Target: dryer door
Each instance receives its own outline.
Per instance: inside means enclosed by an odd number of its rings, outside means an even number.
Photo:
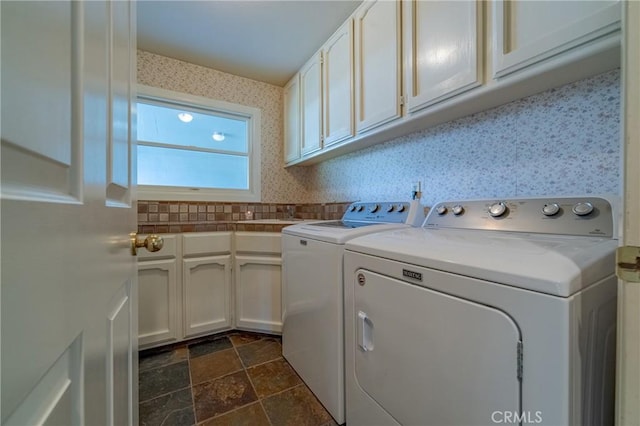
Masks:
[[[402,425],[468,425],[489,424],[504,420],[506,413],[520,412],[521,389],[518,371],[518,351],[520,335],[517,325],[503,311],[360,269],[354,284],[354,311],[355,342],[346,342],[355,346],[347,349],[355,352],[355,376],[362,391],[366,393]]]

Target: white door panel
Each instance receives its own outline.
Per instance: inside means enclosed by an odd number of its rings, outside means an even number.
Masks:
[[[53,2],[1,2],[2,74],[2,188],[2,260],[1,319],[2,351],[1,382],[2,424],[66,424],[137,424],[137,396],[137,339],[137,285],[134,257],[130,255],[128,235],[137,225],[130,192],[113,208],[108,206],[109,166],[106,153],[111,140],[112,93],[129,82],[132,61],[111,64],[109,59],[135,51],[133,38],[134,6],[130,3],[57,1]],[[120,172],[129,179],[128,192],[132,190],[131,140],[130,88],[121,94],[121,120],[117,122],[128,160],[120,163]],[[112,7],[119,9],[119,24],[111,28]],[[110,34],[126,41],[110,46]]]
[[[640,179],[640,28],[640,2],[631,1],[623,3],[623,83],[623,145],[625,149],[624,174],[624,207],[622,244],[629,246],[640,246],[640,188],[637,183]],[[640,424],[640,284],[620,280],[618,286],[618,330],[616,396],[616,425]]]
[[[410,284],[360,269],[354,284],[354,318],[349,318],[348,327],[355,327],[356,343],[346,350],[355,352],[355,376],[360,387],[402,425],[438,425],[491,424],[493,411],[520,411],[520,382],[518,376],[518,344],[520,340],[519,330],[511,318],[499,310]]]
[[[81,123],[77,114],[81,99],[78,86],[73,83],[79,81],[84,53],[71,39],[82,29],[84,17],[79,4],[72,2],[2,2],[2,104],[2,114],[2,198],[64,201],[77,202],[80,197],[80,188]]]
[[[109,80],[111,89],[109,102],[110,106],[110,136],[108,140],[108,160],[107,197],[110,203],[122,203],[126,205],[130,203],[130,190],[132,177],[130,168],[132,151],[130,133],[131,105],[133,80],[131,74],[132,64],[135,60],[129,47],[135,34],[131,34],[129,18],[129,2],[119,1],[110,2],[109,9],[113,27],[110,32],[109,49],[112,63]]]

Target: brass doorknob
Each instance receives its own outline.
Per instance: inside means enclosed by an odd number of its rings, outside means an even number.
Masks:
[[[130,233],[131,249],[131,254],[136,257],[137,253],[137,248],[145,247],[149,252],[156,252],[162,249],[164,242],[162,237],[158,235],[154,234],[149,235],[143,240],[138,238],[137,233],[133,232],[135,233]]]

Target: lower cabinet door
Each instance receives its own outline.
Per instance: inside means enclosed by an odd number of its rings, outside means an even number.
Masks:
[[[260,331],[281,333],[282,329],[281,296],[281,266],[282,262],[280,257],[236,256],[235,263],[236,309],[236,328]]]
[[[186,338],[228,329],[232,326],[230,311],[231,297],[231,256],[227,255],[202,257],[183,260],[183,296],[184,318],[184,334]]]
[[[138,271],[139,313],[138,328],[139,344],[142,348],[162,343],[167,343],[179,339],[177,310],[178,302],[178,286],[176,268],[176,259],[169,259],[165,260],[151,260],[138,263]]]

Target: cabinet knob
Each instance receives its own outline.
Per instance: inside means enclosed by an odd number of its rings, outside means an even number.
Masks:
[[[134,232],[130,234],[131,248],[131,252],[132,256],[137,256],[137,248],[145,247],[149,252],[156,252],[162,249],[164,242],[163,238],[161,236],[154,234],[149,235],[143,240],[138,238],[138,234]]]

